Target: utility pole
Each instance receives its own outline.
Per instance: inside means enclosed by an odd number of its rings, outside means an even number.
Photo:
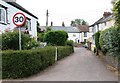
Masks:
[[[49,17],[48,13],[49,15],[48,10],[47,8],[46,17],[46,26],[48,26],[48,15]]]

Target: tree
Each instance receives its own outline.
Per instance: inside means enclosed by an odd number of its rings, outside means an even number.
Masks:
[[[46,33],[44,37],[46,42],[47,42],[47,44],[51,45],[60,46],[64,46],[66,43],[68,36],[67,32],[63,31],[50,31]]]
[[[75,19],[74,21],[72,20],[70,25],[73,26],[84,25],[88,25],[88,24],[85,20],[81,19]]]

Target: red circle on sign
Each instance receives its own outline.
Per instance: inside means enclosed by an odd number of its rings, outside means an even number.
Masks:
[[[12,20],[15,25],[19,27],[25,24],[26,20],[26,16],[22,13],[19,12],[14,15]],[[16,24],[14,20],[14,17],[19,14],[20,14],[24,17],[24,21],[20,24]]]

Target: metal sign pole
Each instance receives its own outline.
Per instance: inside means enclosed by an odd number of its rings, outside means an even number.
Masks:
[[[19,50],[21,50],[21,27],[19,27]]]

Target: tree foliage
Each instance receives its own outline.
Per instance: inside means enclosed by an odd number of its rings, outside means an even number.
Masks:
[[[100,37],[100,31],[98,31],[95,35],[95,44],[97,49],[100,49],[99,39]]]
[[[85,20],[81,19],[76,19],[71,21],[71,26],[84,25],[88,25],[88,24]]]
[[[114,56],[118,56],[119,55],[120,47],[120,43],[119,45],[120,41],[120,30],[117,29],[119,28],[115,26],[113,27],[112,27],[103,31],[100,36],[99,42],[100,40],[99,44],[100,43],[101,48],[104,54],[108,53]]]
[[[47,44],[60,46],[64,46],[67,40],[68,36],[68,34],[64,31],[50,31],[46,33],[45,36],[45,40],[47,43]]]
[[[114,15],[117,27],[118,26],[120,26],[120,0],[115,0],[113,10]]]

